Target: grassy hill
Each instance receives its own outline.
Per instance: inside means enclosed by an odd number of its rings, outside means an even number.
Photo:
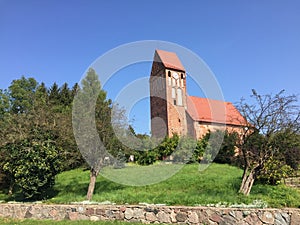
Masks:
[[[104,169],[103,176],[99,175],[97,181],[93,201],[100,202],[109,201],[118,204],[129,204],[148,203],[174,205],[204,205],[222,203],[225,205],[238,204],[250,204],[254,201],[263,202],[267,203],[268,207],[300,207],[300,191],[283,185],[274,186],[259,184],[255,184],[249,197],[238,194],[239,187],[241,180],[242,170],[232,166],[227,165],[215,164],[210,165],[207,169],[201,172],[198,164],[189,164],[179,168],[173,168],[173,170],[179,170],[175,175],[162,182],[150,185],[142,186],[129,186],[117,183],[107,179],[104,177],[113,177],[114,180],[119,180],[122,184],[135,178],[139,183],[146,179],[152,179],[155,183],[155,174],[157,174],[165,169],[175,165],[154,165],[146,167],[130,166],[123,169]],[[89,172],[82,169],[77,169],[59,174],[56,181],[55,189],[57,193],[52,199],[46,201],[50,203],[62,203],[79,202],[85,200],[86,193],[89,181]]]

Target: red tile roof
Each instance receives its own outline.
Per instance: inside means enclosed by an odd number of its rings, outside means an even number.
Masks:
[[[158,59],[157,60],[155,56],[155,60],[156,60],[163,63],[163,64],[166,68],[178,70],[182,71],[186,71],[185,70],[179,59],[176,54],[177,53],[171,52],[169,52],[161,50],[156,50],[156,55],[160,58]]]
[[[187,110],[189,114],[193,119],[193,120],[198,121],[224,124],[241,126],[246,124],[246,120],[235,107],[232,103],[209,99],[191,96],[187,96],[187,105],[188,109]]]

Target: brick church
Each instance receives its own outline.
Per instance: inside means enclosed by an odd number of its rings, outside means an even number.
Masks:
[[[209,131],[222,130],[235,131],[239,132],[245,123],[245,120],[238,110],[234,107],[233,103],[192,96],[188,96],[186,82],[186,73],[185,69],[177,55],[174,53],[161,50],[156,50],[155,53],[150,76],[150,96],[151,118],[151,128],[152,136],[159,137],[171,136],[176,133],[181,136],[186,135],[198,139]]]

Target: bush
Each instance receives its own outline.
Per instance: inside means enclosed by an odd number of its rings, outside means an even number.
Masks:
[[[3,149],[9,157],[4,158],[2,164],[4,173],[10,178],[10,190],[12,191],[14,186],[16,190],[21,192],[22,199],[38,200],[47,198],[49,191],[55,184],[55,175],[61,171],[61,166],[60,149],[57,148],[54,142],[49,139],[48,140],[44,137],[37,136],[34,138],[28,138],[15,143],[11,143],[4,146]]]
[[[291,175],[292,175],[293,171],[293,169],[288,165],[286,165],[284,161],[275,159],[272,157],[270,157],[266,163],[264,165],[258,176],[258,180],[262,183],[264,183],[274,185],[280,184],[284,178],[286,178]]]

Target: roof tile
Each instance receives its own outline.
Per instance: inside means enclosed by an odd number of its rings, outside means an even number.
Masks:
[[[208,122],[215,123],[220,123],[224,124],[241,126],[247,123],[245,119],[235,107],[232,103],[216,100],[191,96],[187,96],[187,105],[188,109],[187,110],[191,117],[196,121]]]
[[[156,50],[156,54],[157,54],[159,58],[158,60],[155,56],[155,60],[156,60],[163,63],[163,64],[166,68],[178,70],[183,71],[185,71],[185,69],[182,64],[175,52],[169,52],[162,50]]]

